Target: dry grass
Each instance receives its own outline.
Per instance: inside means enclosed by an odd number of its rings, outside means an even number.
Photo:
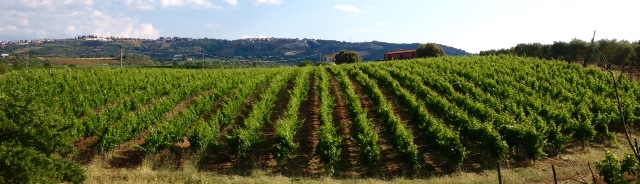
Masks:
[[[52,64],[59,65],[68,65],[73,64],[79,66],[92,66],[101,65],[116,64],[120,62],[118,60],[108,59],[89,59],[69,58],[60,58],[48,57],[44,59],[46,59],[52,63]]]
[[[247,176],[218,174],[210,172],[199,171],[191,161],[197,158],[182,158],[186,160],[179,167],[171,166],[173,162],[164,158],[167,154],[159,154],[146,157],[138,168],[112,168],[104,158],[95,158],[92,163],[85,166],[88,177],[88,183],[425,183],[440,184],[459,183],[463,184],[498,183],[498,175],[496,170],[485,170],[481,172],[468,172],[464,170],[448,175],[440,176],[431,176],[421,179],[397,178],[390,180],[371,178],[366,179],[356,178],[351,179],[324,177],[316,178],[288,177],[260,170],[254,171]],[[605,154],[605,147],[600,144],[592,144],[592,147],[585,149],[579,147],[567,149],[566,153],[559,157],[548,158],[525,166],[521,163],[509,161],[502,164],[503,183],[554,183],[551,166],[555,164],[559,183],[580,183],[582,180],[575,170],[576,170],[591,184],[591,175],[587,163],[590,163],[595,170],[594,161],[602,159]],[[623,136],[619,136],[620,146],[606,148],[614,153],[620,158],[629,151],[623,140]],[[571,163],[575,164],[576,169],[573,168]]]

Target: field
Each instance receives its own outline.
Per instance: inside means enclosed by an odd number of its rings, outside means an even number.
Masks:
[[[218,70],[186,70],[176,69],[112,68],[61,70],[37,70],[11,72],[0,76],[0,97],[26,100],[65,124],[62,134],[71,136],[67,141],[77,149],[69,159],[83,165],[92,181],[128,181],[122,172],[155,174],[166,177],[176,174],[184,180],[201,179],[200,174],[212,174],[215,180],[233,182],[236,176],[264,175],[266,182],[291,182],[290,178],[325,178],[328,183],[344,179],[362,179],[353,182],[381,179],[408,179],[395,181],[412,183],[411,178],[431,178],[434,183],[448,183],[432,179],[455,175],[464,178],[486,178],[471,183],[493,182],[495,166],[499,162],[517,176],[524,176],[509,181],[532,183],[550,182],[546,179],[526,179],[529,169],[545,170],[538,163],[554,163],[564,166],[565,180],[576,179],[566,160],[586,161],[603,158],[603,148],[608,147],[621,156],[626,150],[620,147],[622,127],[609,74],[597,68],[585,68],[560,62],[508,56],[450,57],[318,67],[251,68]],[[625,116],[636,128],[640,117],[640,87],[636,81],[623,79],[620,86]]]
[[[101,58],[95,59],[87,58],[89,59],[73,58],[66,58],[46,57],[48,58],[43,58],[55,65],[68,65],[87,66],[110,65],[108,64],[119,64],[119,61],[111,58]]]

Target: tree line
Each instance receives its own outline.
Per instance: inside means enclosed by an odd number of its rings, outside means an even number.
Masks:
[[[569,63],[579,63],[585,66],[593,64],[602,64],[602,58],[597,51],[598,50],[609,60],[611,64],[618,66],[625,65],[629,65],[637,67],[640,63],[640,41],[631,42],[626,40],[606,39],[597,40],[592,44],[586,41],[578,39],[572,39],[570,42],[556,41],[552,44],[530,43],[522,43],[507,49],[481,51],[479,55],[483,56],[488,55],[497,55],[502,54],[533,57],[544,59],[553,59],[566,61]]]

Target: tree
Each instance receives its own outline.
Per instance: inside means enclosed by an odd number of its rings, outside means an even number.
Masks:
[[[551,49],[552,53],[551,57],[555,59],[561,60],[559,59],[569,60],[567,55],[568,51],[568,45],[566,42],[560,41],[554,41],[553,45],[551,45]]]
[[[635,43],[634,44],[634,58],[632,63],[633,65],[633,67],[640,67],[640,41],[639,41]]]
[[[3,137],[0,141],[0,180],[9,183],[60,183],[65,182],[80,183],[87,179],[82,166],[65,159],[74,150],[73,135],[77,127],[73,121],[60,116],[60,112],[47,106],[35,103],[35,92],[18,92],[4,94],[0,92],[0,137]]]
[[[304,61],[299,63],[297,66],[301,67],[312,66],[314,65],[312,61],[310,60],[306,60]]]
[[[570,62],[575,62],[582,61],[583,65],[586,65],[585,61],[589,52],[589,48],[588,43],[584,41],[579,39],[573,39],[569,42],[567,52],[567,62],[572,63]]]
[[[534,57],[543,58],[544,56],[544,52],[545,47],[542,44],[538,43],[533,43],[529,44],[521,43],[522,44],[517,44],[513,49],[516,55],[521,56]]]
[[[445,54],[443,48],[438,45],[434,43],[426,43],[428,44],[423,44],[419,46],[416,50],[416,53],[417,57],[421,58],[426,57],[437,57],[444,56]]]
[[[622,41],[617,42],[617,46],[615,51],[614,52],[612,57],[614,64],[619,65],[623,65],[631,63],[632,59],[635,54],[634,47],[629,41],[624,40]]]
[[[602,39],[597,41],[597,46],[600,52],[606,57],[609,62],[603,64],[607,65],[617,65],[619,66],[628,64],[633,58],[634,53],[634,49],[631,43],[625,40],[619,41],[615,39],[610,40],[608,39]],[[604,66],[609,67],[611,66]]]
[[[355,51],[341,50],[335,57],[335,62],[336,64],[351,63],[357,63],[362,61],[362,57],[356,52]]]

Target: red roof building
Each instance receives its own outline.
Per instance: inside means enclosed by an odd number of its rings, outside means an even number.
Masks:
[[[417,57],[416,52],[416,50],[402,50],[404,51],[399,51],[389,52],[385,53],[384,58],[384,60],[391,60],[398,59],[396,60],[405,59],[410,59],[415,58]]]

